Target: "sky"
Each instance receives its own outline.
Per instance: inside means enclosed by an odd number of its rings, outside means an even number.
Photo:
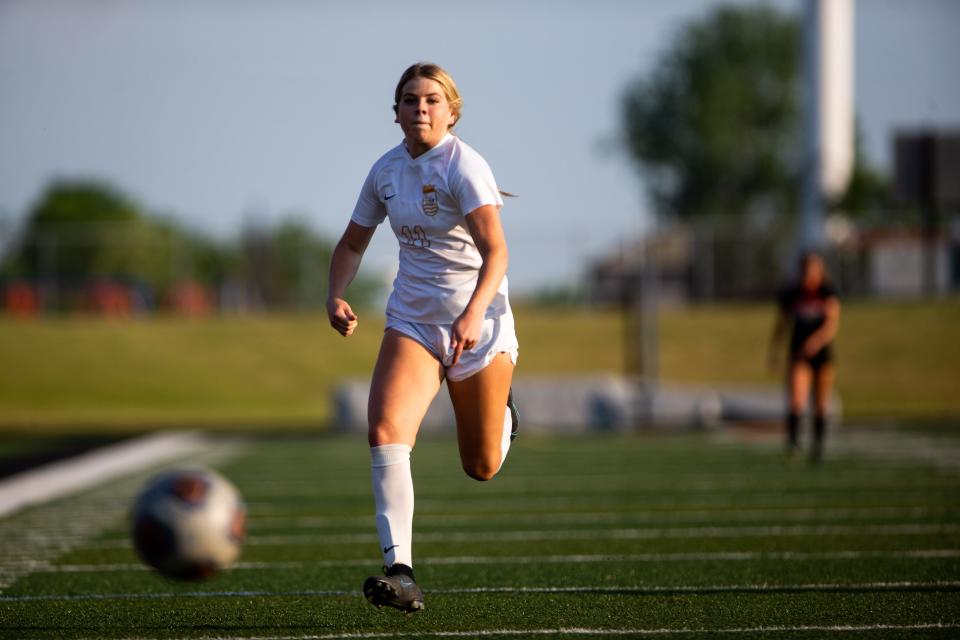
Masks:
[[[645,229],[652,218],[638,172],[617,145],[621,97],[629,80],[648,73],[687,21],[703,17],[722,3],[716,0],[504,0],[435,2],[179,0],[0,0],[0,222],[0,233],[12,233],[50,179],[95,178],[109,182],[155,213],[169,215],[201,231],[226,239],[249,223],[271,223],[294,214],[334,240],[344,229],[369,165],[402,139],[391,110],[394,85],[405,67],[418,60],[436,61],[453,73],[465,101],[458,134],[488,160],[502,189],[521,195],[504,206],[503,218],[511,253],[510,281],[513,291],[528,292],[577,280],[588,261]],[[882,170],[889,170],[892,131],[901,127],[960,126],[960,85],[955,66],[960,57],[960,3],[955,0],[857,0],[854,43],[856,108],[868,158]],[[396,260],[396,242],[385,226],[368,249],[364,269],[370,275],[389,273]],[[769,5],[799,12],[802,0],[770,0]]]

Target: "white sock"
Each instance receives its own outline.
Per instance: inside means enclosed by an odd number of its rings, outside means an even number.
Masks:
[[[390,567],[397,562],[412,567],[412,525],[414,509],[414,493],[410,461],[411,448],[404,444],[388,444],[370,448],[373,490],[376,508],[376,525],[385,566]]]
[[[501,457],[500,466],[501,468],[506,458],[511,444],[512,422],[512,416],[508,406],[505,410],[504,424],[502,433],[501,444]]]

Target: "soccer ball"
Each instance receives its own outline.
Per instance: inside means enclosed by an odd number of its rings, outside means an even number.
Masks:
[[[132,538],[134,547],[142,561],[168,577],[185,580],[199,580],[208,578],[232,565],[238,557],[245,534],[246,511],[242,498],[234,486],[222,476],[208,469],[180,469],[162,473],[149,480],[135,501],[132,513]]]

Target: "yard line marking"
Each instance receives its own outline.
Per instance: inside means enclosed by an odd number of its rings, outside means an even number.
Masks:
[[[923,523],[919,524],[840,525],[798,525],[776,526],[640,528],[617,528],[552,530],[464,531],[417,533],[417,542],[486,542],[572,540],[620,540],[754,537],[785,537],[815,535],[870,535],[885,536],[939,534],[951,534],[960,532],[960,524],[946,523]],[[245,544],[253,546],[268,546],[298,544],[333,545],[368,544],[378,541],[374,533],[351,534],[311,534],[253,535],[248,537]],[[84,547],[91,549],[108,549],[131,548],[131,542],[125,538],[91,542]]]
[[[709,635],[720,634],[774,633],[821,632],[902,631],[949,629],[959,629],[960,624],[935,622],[933,623],[853,625],[770,625],[754,627],[724,628],[631,628],[627,629],[567,627],[543,629],[482,629],[470,631],[362,632],[355,632],[313,635],[281,636],[209,636],[190,640],[373,640],[381,638],[422,638],[427,637],[448,638],[487,636],[554,636],[567,635],[590,636],[617,636],[636,635],[659,636],[699,634]],[[144,640],[141,636],[127,640]]]
[[[203,442],[201,436],[194,432],[152,434],[100,448],[67,460],[56,462],[14,475],[0,483],[0,517],[13,513],[24,507],[72,494],[123,474],[140,471],[146,466],[191,453],[202,447]]]
[[[901,582],[881,582],[844,584],[838,583],[819,583],[778,585],[768,583],[753,585],[710,585],[702,586],[688,585],[668,586],[664,585],[650,586],[595,586],[553,587],[480,587],[443,590],[432,590],[428,593],[616,593],[645,594],[694,593],[700,594],[740,592],[762,593],[771,592],[867,592],[876,591],[955,590],[960,589],[960,581],[946,581],[916,582],[905,581]]]
[[[860,583],[753,584],[735,585],[678,585],[674,586],[656,585],[645,586],[631,585],[618,586],[530,587],[511,586],[437,589],[428,589],[427,594],[526,593],[573,593],[655,595],[682,593],[706,594],[743,592],[748,593],[837,592],[910,591],[960,591],[960,581],[939,581],[917,582],[913,581],[891,582],[882,582]],[[202,591],[178,592],[81,594],[0,595],[0,603],[9,602],[131,600],[147,600],[177,598],[273,597],[360,596],[360,590],[305,590],[289,591],[237,590],[233,591]]]
[[[729,561],[773,560],[792,561],[878,559],[941,559],[960,558],[960,549],[929,549],[929,550],[883,551],[785,552],[732,552],[613,554],[597,554],[530,556],[464,556],[438,557],[420,561],[424,566],[503,564],[549,564],[572,563],[635,562]],[[230,570],[329,568],[364,566],[375,564],[369,557],[338,560],[260,562],[237,562]],[[138,571],[151,570],[143,564],[130,563],[80,564],[57,565],[39,562],[25,561],[33,573],[84,573]]]
[[[945,514],[954,510],[946,507],[839,507],[819,509],[702,509],[669,511],[647,510],[597,511],[578,511],[506,514],[421,514],[416,517],[419,524],[469,524],[477,522],[492,523],[538,523],[569,524],[632,521],[647,522],[665,522],[709,520],[794,519],[798,520],[891,517],[900,517],[912,519]],[[291,515],[279,513],[259,512],[252,508],[247,519],[254,531],[268,523],[274,526],[276,522],[303,527],[342,526],[347,523],[359,526],[373,524],[375,515]]]
[[[500,500],[509,500],[540,494],[558,495],[562,497],[589,498],[608,495],[612,492],[622,495],[626,493],[639,497],[677,496],[707,498],[735,498],[795,495],[804,495],[817,492],[829,491],[851,495],[883,496],[890,495],[911,495],[919,492],[950,491],[953,486],[948,479],[913,482],[883,482],[867,480],[857,484],[805,485],[797,486],[795,482],[781,483],[754,478],[748,483],[738,487],[704,483],[693,485],[680,482],[672,484],[644,484],[640,482],[627,486],[617,483],[576,482],[573,486],[542,484],[532,486],[520,483],[503,483],[494,490]],[[313,486],[291,487],[284,490],[264,491],[256,485],[249,486],[246,494],[253,503],[270,502],[278,498],[296,498],[302,500],[317,500],[334,496],[361,499],[368,495],[358,483],[348,490]],[[455,501],[459,496],[453,491],[444,491],[435,485],[426,498],[432,501],[444,500]]]
[[[750,506],[782,508],[786,506],[814,508],[823,502],[823,492],[814,488],[792,493],[776,492],[757,493],[749,496],[732,496],[728,494],[710,494],[640,495],[634,494],[614,496],[598,494],[573,496],[569,495],[543,494],[535,497],[525,496],[498,496],[480,495],[471,497],[471,504],[477,512],[490,511],[524,513],[581,506],[594,509],[608,506],[613,509],[641,505],[647,507],[675,508],[685,505],[690,508],[729,507],[741,507],[748,498]],[[886,503],[894,499],[924,504],[934,495],[941,495],[946,499],[953,498],[946,489],[935,494],[928,489],[919,488],[908,490],[886,490],[873,492],[868,495]],[[437,498],[425,496],[417,501],[418,509],[422,512],[442,513],[452,505],[458,504],[454,498]],[[841,497],[847,502],[852,498],[847,494]],[[863,497],[867,492],[858,492],[858,496]]]
[[[671,483],[664,482],[663,477],[656,479],[646,479],[627,473],[614,476],[586,476],[578,474],[551,478],[536,476],[513,478],[511,482],[498,485],[497,493],[506,496],[514,496],[545,492],[580,495],[618,490],[632,490],[641,493],[696,494],[747,494],[820,490],[857,493],[877,493],[892,490],[950,488],[950,478],[922,478],[911,480],[892,477],[878,477],[877,473],[864,472],[855,476],[831,477],[831,483],[811,483],[798,488],[795,474],[784,474],[772,477],[768,473],[760,482],[756,477],[743,475],[703,479],[680,478]],[[359,481],[349,485],[350,489],[336,488],[318,479],[297,483],[284,481],[268,482],[248,479],[249,495],[252,501],[269,501],[277,497],[292,498],[321,498],[334,495],[362,498],[365,494],[358,489]],[[432,485],[433,490],[444,496],[446,485]]]
[[[79,486],[92,480],[99,472],[83,472],[76,478],[78,485],[67,490],[85,489],[69,501],[35,505],[30,509],[0,517],[0,592],[24,576],[83,544],[124,518],[132,498],[138,488],[155,469],[160,459],[148,464],[152,440],[148,437],[129,442],[130,448],[120,451],[120,462],[106,463],[105,470],[117,473],[108,483],[104,477],[90,486]],[[218,441],[215,446],[206,445],[186,456],[188,438],[183,443],[178,462],[182,464],[212,464],[237,454],[242,445],[233,442]],[[37,470],[69,469],[81,460],[77,459],[51,465]],[[18,480],[15,486],[0,482],[0,487],[20,486],[24,477],[35,478],[29,472],[6,481]],[[147,449],[138,449],[136,442],[147,442]],[[135,467],[119,472],[123,465],[135,463]],[[42,494],[35,488],[30,493],[33,499]],[[161,439],[159,449],[169,451]],[[174,439],[170,445],[175,450],[179,446]],[[97,458],[84,457],[87,463]],[[67,478],[69,473],[55,477]]]
[[[871,428],[858,428],[854,426],[837,430],[830,446],[831,452],[841,455],[854,455],[887,463],[892,468],[920,463],[955,472],[960,466],[960,450],[956,440],[939,437],[925,436],[900,430],[893,431]],[[721,434],[716,435],[717,439],[742,444],[749,442],[743,433],[728,430]],[[771,433],[770,437],[753,441],[755,445],[768,449],[781,446],[779,435],[773,437]]]
[[[907,535],[960,532],[960,524],[929,523],[921,524],[867,525],[818,525],[731,527],[636,528],[596,529],[574,529],[549,531],[535,530],[448,532],[417,533],[418,542],[524,541],[561,540],[642,539],[750,537],[865,534],[870,535]],[[320,544],[341,544],[368,543],[377,539],[375,535],[366,533],[350,535],[276,535],[250,536],[248,543],[256,545],[271,545],[315,541]]]
[[[955,441],[899,431],[889,432],[874,430],[865,431],[859,430],[843,430],[841,435],[832,446],[841,453],[850,452],[878,459],[894,460],[902,463],[906,457],[909,461],[918,461],[940,467],[955,470],[960,466],[960,449]]]

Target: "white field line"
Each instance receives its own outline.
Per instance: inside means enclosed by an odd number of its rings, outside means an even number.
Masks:
[[[101,448],[68,460],[56,462],[18,474],[0,482],[0,517],[13,513],[24,507],[62,497],[78,492],[120,475],[136,472],[163,460],[180,457],[201,447],[201,436],[192,432],[178,433],[157,433]]]
[[[960,532],[960,524],[930,523],[922,524],[837,525],[819,525],[723,527],[631,528],[602,529],[526,530],[420,533],[416,535],[417,542],[440,543],[552,541],[577,540],[627,540],[749,537],[786,537],[816,535],[856,535],[899,536],[941,534],[954,534]],[[355,534],[306,535],[257,535],[248,537],[245,544],[253,546],[271,546],[295,544],[334,545],[367,544],[377,542],[377,535],[370,533]],[[127,548],[131,546],[128,539],[116,539],[89,543],[84,547],[90,549],[106,549]]]
[[[889,518],[915,519],[951,513],[958,510],[945,507],[852,507],[788,509],[698,509],[671,511],[651,510],[595,511],[557,511],[541,513],[491,514],[419,514],[416,519],[419,525],[461,525],[477,523],[534,524],[557,524],[693,522],[776,520],[824,521],[858,519]],[[250,510],[249,521],[254,529],[267,526],[326,527],[338,527],[346,525],[373,526],[375,515],[294,515]]]
[[[476,512],[523,513],[583,508],[592,509],[607,508],[613,511],[625,508],[668,509],[680,509],[741,508],[746,504],[755,508],[813,508],[824,502],[823,490],[806,489],[797,492],[779,492],[773,491],[739,495],[694,493],[689,494],[651,495],[624,494],[620,495],[588,494],[581,495],[545,494],[534,497],[517,495],[508,497],[480,495],[471,496],[470,505]],[[909,501],[914,504],[928,504],[931,498],[952,497],[947,489],[933,491],[929,488],[879,490],[839,496],[847,503],[854,501],[888,502],[892,500]],[[422,512],[441,514],[452,508],[462,508],[462,503],[452,498],[417,497],[417,508]],[[252,510],[264,504],[252,501],[248,504]]]
[[[0,592],[38,567],[81,545],[110,527],[122,521],[126,514],[132,497],[148,476],[172,451],[177,451],[178,462],[184,464],[213,464],[235,455],[241,446],[235,442],[218,442],[216,447],[203,447],[200,439],[196,436],[196,450],[190,443],[195,437],[190,435],[184,439],[176,438],[170,448],[160,446],[158,450],[168,452],[155,459],[143,451],[121,450],[120,455],[132,466],[121,474],[117,465],[107,465],[119,474],[109,478],[105,477],[70,500],[38,505],[0,519]],[[82,468],[76,479],[79,485],[91,481],[96,474]],[[97,457],[83,456],[87,464],[99,464]],[[67,469],[74,467],[77,459],[63,463]],[[145,439],[139,439],[128,444],[135,445]],[[157,442],[152,438],[147,438],[148,442]]]
[[[576,497],[588,497],[607,494],[613,492],[640,497],[663,496],[673,498],[677,496],[694,496],[702,498],[734,498],[795,495],[802,495],[826,491],[858,496],[911,494],[916,492],[949,491],[954,486],[944,479],[938,482],[884,482],[865,480],[859,483],[815,484],[797,488],[796,484],[756,480],[752,483],[733,485],[678,482],[670,485],[636,482],[626,485],[621,482],[598,482],[556,483],[552,486],[548,483],[500,483],[494,490],[500,500],[542,494],[572,495]],[[335,487],[328,482],[316,481],[310,485],[265,490],[253,482],[246,495],[252,502],[268,502],[279,497],[300,499],[306,501],[338,497],[362,499],[368,495],[368,489],[358,481]],[[435,490],[431,492],[429,499],[455,501],[463,496],[441,485],[434,484]]]
[[[717,634],[734,635],[765,633],[835,632],[840,633],[872,631],[914,631],[946,629],[960,629],[960,624],[935,622],[903,625],[896,624],[848,625],[798,625],[794,626],[774,625],[751,627],[706,628],[599,628],[565,627],[542,629],[489,629],[446,631],[384,632],[364,632],[287,636],[208,636],[191,640],[368,640],[396,638],[461,638],[495,636],[515,636],[519,637],[542,636],[647,636],[700,635],[712,636]],[[144,640],[141,636],[127,640]]]
[[[885,560],[911,559],[916,560],[939,560],[960,558],[960,549],[930,549],[926,550],[894,551],[779,552],[714,552],[692,553],[600,554],[531,556],[463,556],[439,557],[421,561],[420,566],[438,566],[522,564],[616,563],[763,561],[806,561],[878,559]],[[267,570],[321,568],[360,567],[375,564],[368,556],[363,558],[335,560],[262,562],[238,562],[230,570]],[[42,562],[24,561],[31,573],[99,573],[132,571],[137,572],[150,570],[144,565],[136,563],[74,564],[59,565]]]
[[[646,479],[642,476],[626,474],[608,474],[610,475],[538,476],[534,478],[510,477],[511,483],[497,485],[498,494],[522,495],[547,491],[560,493],[572,491],[582,494],[589,491],[634,490],[643,492],[725,494],[752,494],[760,492],[796,490],[796,474],[785,474],[781,477],[763,477],[762,482],[750,477],[687,480],[679,478],[673,483],[665,483],[663,477]],[[348,482],[338,479],[339,487],[333,488],[329,480],[315,478],[298,482],[268,479],[241,480],[250,487],[249,496],[252,501],[282,497],[320,498],[332,495],[343,495],[362,498],[364,484],[359,479]],[[877,473],[863,473],[848,477],[830,475],[831,482],[817,482],[812,484],[811,489],[827,489],[835,491],[866,492],[918,488],[949,484],[947,479],[941,478],[937,480],[925,478],[918,480],[878,477]],[[418,481],[441,489],[446,488],[435,483],[447,481],[445,476],[432,482],[418,477]]]
[[[729,585],[648,585],[540,587],[505,586],[466,588],[430,589],[425,593],[450,595],[487,593],[526,594],[556,593],[563,594],[644,594],[648,595],[686,593],[702,594],[723,593],[860,592],[889,591],[960,591],[960,581],[911,581],[891,582],[881,581],[860,583],[751,584]],[[0,595],[0,602],[52,602],[125,600],[148,600],[182,598],[289,597],[333,597],[362,595],[360,590],[300,590],[292,591],[237,590],[233,591],[203,591],[175,592],[76,594]]]
[[[912,466],[918,463],[952,471],[956,471],[960,466],[960,442],[955,439],[918,434],[905,431],[892,431],[867,428],[845,428],[838,429],[828,441],[828,456],[836,454],[870,458],[888,463],[894,466]],[[741,433],[727,430],[715,436],[718,441],[730,440],[740,444],[751,442],[768,449],[780,448],[782,437],[778,434],[772,434],[767,438],[756,440],[752,435],[748,438]]]
[[[898,431],[858,430],[840,430],[835,449],[842,453],[851,453],[881,459],[913,463],[919,461],[939,467],[955,470],[960,466],[960,442],[955,440]]]

